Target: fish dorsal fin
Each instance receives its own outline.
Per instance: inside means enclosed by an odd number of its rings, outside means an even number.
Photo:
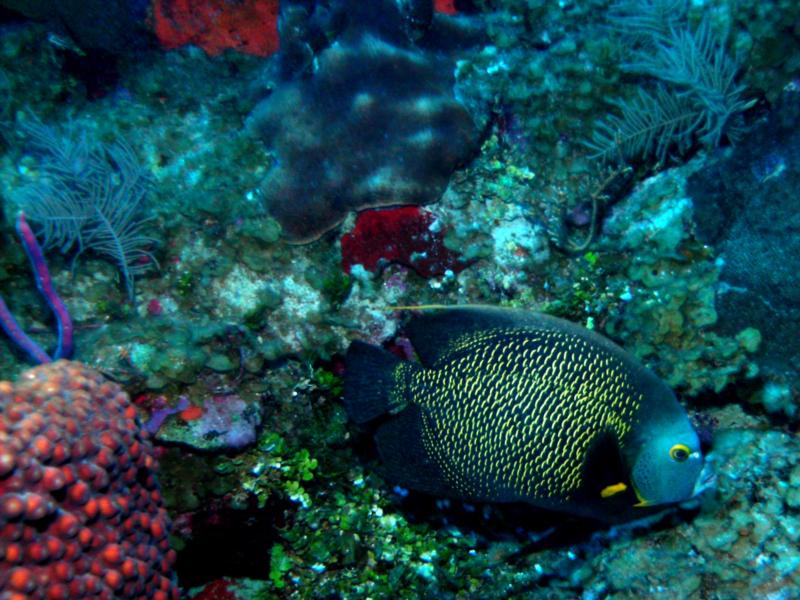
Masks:
[[[457,340],[470,334],[494,329],[527,328],[538,330],[555,330],[574,329],[576,333],[583,328],[554,317],[524,310],[483,305],[466,305],[454,306],[431,305],[403,307],[398,308],[416,311],[406,327],[406,332],[423,365],[430,367],[451,350]]]

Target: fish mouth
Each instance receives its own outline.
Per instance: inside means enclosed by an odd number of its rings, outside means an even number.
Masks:
[[[710,461],[707,460],[703,466],[695,484],[691,497],[694,498],[707,491],[716,487],[716,474]]]

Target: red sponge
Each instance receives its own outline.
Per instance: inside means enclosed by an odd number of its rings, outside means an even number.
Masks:
[[[363,211],[358,214],[353,230],[341,237],[342,263],[343,269],[348,275],[355,264],[360,264],[368,271],[376,272],[389,263],[397,263],[410,267],[422,276],[428,278],[442,275],[447,271],[460,272],[468,265],[459,254],[448,249],[444,244],[444,234],[436,224],[436,219],[432,212],[413,206],[402,206],[393,208]]]
[[[157,466],[152,446],[135,419],[135,410],[120,387],[78,362],[59,361],[24,372],[15,383],[0,380],[0,590],[6,590],[5,599],[118,598],[179,599],[179,590],[170,577],[175,556],[167,541],[169,523],[155,477]]]
[[[278,0],[242,0],[234,2],[227,0],[153,0],[153,25],[157,38],[163,47],[170,49],[193,43],[211,55],[218,55],[228,48],[259,56],[266,56],[276,51],[279,45],[277,22],[279,6]]]

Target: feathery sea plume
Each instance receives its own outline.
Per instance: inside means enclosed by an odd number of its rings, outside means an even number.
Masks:
[[[64,253],[74,251],[73,263],[87,250],[118,265],[130,301],[135,297],[134,277],[157,263],[149,249],[156,241],[142,232],[148,219],[143,216],[143,205],[152,187],[152,176],[139,162],[130,146],[121,138],[107,145],[88,141],[85,135],[72,132],[61,134],[37,119],[32,119],[23,124],[23,131],[40,157],[40,178],[20,191],[17,201],[30,219],[38,225],[45,248],[57,248]]]
[[[621,112],[599,122],[591,139],[584,142],[597,158],[629,160],[638,157],[652,157],[662,164],[672,157],[684,155],[696,142],[708,148],[716,147],[725,136],[734,142],[743,131],[739,116],[753,104],[744,97],[745,86],[737,82],[741,62],[726,51],[724,39],[713,31],[705,19],[693,30],[680,21],[685,20],[685,2],[673,0],[639,0],[618,3],[612,7],[609,17],[612,28],[630,39],[634,47],[630,61],[621,66],[624,71],[644,78],[643,85],[632,99],[615,102]]]

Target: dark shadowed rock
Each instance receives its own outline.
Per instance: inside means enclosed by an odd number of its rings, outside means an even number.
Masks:
[[[114,54],[118,54],[143,45],[149,36],[144,23],[149,3],[145,0],[0,0],[1,5],[33,19],[50,21],[52,27],[57,31],[72,38],[83,50],[96,51],[100,50]]]
[[[764,338],[758,362],[769,375],[797,380],[796,366],[800,360],[800,338],[797,333],[800,328],[800,92],[787,92],[766,121],[758,125],[730,154],[690,178],[688,188],[694,202],[698,238],[717,247],[724,264],[716,303],[719,316],[719,326],[723,333],[733,334],[748,326],[758,327]]]

